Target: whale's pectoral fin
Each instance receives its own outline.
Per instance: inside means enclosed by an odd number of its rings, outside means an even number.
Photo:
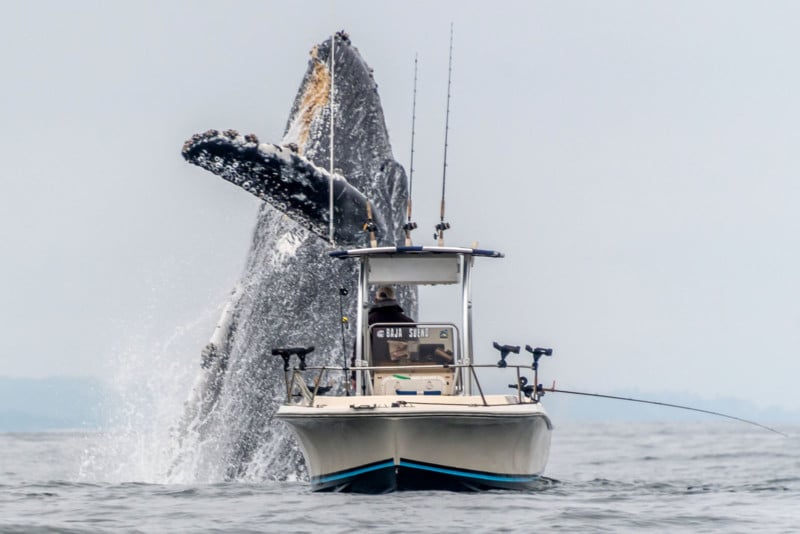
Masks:
[[[211,129],[206,133],[193,136],[184,145],[182,153],[186,160],[211,172],[259,197],[324,239],[329,239],[330,212],[329,208],[330,174],[296,153],[291,148],[259,142],[254,135],[243,136],[231,130],[221,133]],[[360,243],[366,239],[363,229],[367,218],[367,198],[338,174],[333,176],[334,210],[334,239],[338,244],[349,245]],[[372,212],[379,236],[386,236],[386,226],[381,216]]]

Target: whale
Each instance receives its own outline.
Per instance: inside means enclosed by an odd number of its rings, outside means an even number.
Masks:
[[[405,170],[394,158],[373,72],[343,30],[312,47],[302,82],[290,110],[283,138],[277,143],[262,142],[255,134],[242,134],[234,130],[210,130],[191,136],[181,148],[185,160],[262,199],[243,273],[233,289],[207,345],[201,351],[200,368],[175,431],[175,449],[168,476],[172,481],[285,480],[306,476],[302,452],[289,430],[272,416],[286,397],[283,365],[270,351],[275,347],[315,346],[308,364],[343,367],[352,355],[355,333],[343,330],[344,318],[356,315],[355,289],[357,275],[355,265],[328,256],[333,249],[368,246],[372,239],[379,246],[402,245],[408,186]],[[410,315],[417,315],[417,292],[400,286],[397,298]],[[343,371],[329,377],[334,391],[341,392],[348,377]],[[333,169],[331,165],[331,120],[333,124]],[[334,210],[328,208],[332,185]]]

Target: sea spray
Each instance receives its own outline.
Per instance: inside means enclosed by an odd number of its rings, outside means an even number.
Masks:
[[[79,474],[80,479],[87,481],[164,483],[177,446],[175,427],[183,410],[186,392],[196,374],[196,352],[197,340],[218,310],[208,310],[202,317],[177,328],[163,339],[153,341],[153,328],[146,319],[131,328],[141,330],[130,336],[124,348],[114,351],[115,355],[108,363],[110,378],[108,385],[110,393],[101,406],[109,422],[98,438],[84,451]]]
[[[314,364],[339,365],[352,353],[352,338],[341,341],[341,315],[356,316],[355,299],[340,305],[339,288],[353,288],[356,280],[354,266],[329,257],[329,245],[268,204],[262,205],[243,274],[209,343],[194,341],[179,331],[165,343],[137,341],[119,353],[115,384],[120,399],[114,425],[99,445],[86,451],[82,476],[90,480],[156,481],[170,483],[215,482],[226,480],[292,480],[305,477],[301,450],[285,426],[273,420],[273,413],[285,399],[283,368],[270,354],[271,347],[315,345]],[[348,134],[336,136],[336,169],[369,200],[374,212],[384,216],[389,226],[380,238],[383,244],[402,244],[402,227],[407,197],[407,183],[404,170],[393,158],[375,81],[371,70],[343,33],[337,35],[336,58],[335,124]],[[307,160],[327,167],[331,109],[320,101],[308,108],[304,94],[316,88],[314,74],[324,68],[330,52],[328,40],[314,48],[308,70],[291,114],[282,146],[294,145]],[[416,291],[399,287],[398,296],[410,313],[416,313]],[[225,131],[215,142],[237,143],[238,137]],[[221,172],[234,176],[241,167],[235,160]],[[187,142],[189,148],[209,137],[200,135]],[[297,136],[296,121],[302,122],[305,136]],[[201,359],[197,350],[205,345]],[[345,378],[338,376],[340,389]]]

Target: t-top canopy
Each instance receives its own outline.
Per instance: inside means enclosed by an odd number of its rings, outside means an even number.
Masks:
[[[343,259],[348,258],[367,256],[377,256],[398,254],[419,255],[458,255],[488,257],[500,258],[505,256],[500,252],[486,249],[466,248],[462,247],[418,246],[396,246],[394,247],[383,247],[365,248],[333,251],[328,254],[332,257]]]
[[[471,248],[428,246],[398,246],[355,249],[330,252],[331,257],[346,258],[360,258],[366,274],[367,281],[371,284],[436,285],[445,284],[456,284],[462,281],[462,271],[465,266],[461,263],[468,257],[504,257],[501,253],[495,251]]]

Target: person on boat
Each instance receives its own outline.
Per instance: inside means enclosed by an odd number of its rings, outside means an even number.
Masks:
[[[386,286],[378,287],[375,298],[375,303],[371,307],[368,316],[368,325],[372,325],[376,323],[411,323],[416,322],[405,314],[403,309],[397,302],[393,288]]]
[[[382,286],[377,289],[375,296],[375,302],[370,308],[368,315],[368,326],[378,323],[414,323],[415,321],[404,313],[403,309],[396,300],[395,292],[393,288],[389,286]],[[351,387],[355,389],[355,371],[351,372]],[[354,346],[351,362],[351,366],[355,367],[356,354]]]

